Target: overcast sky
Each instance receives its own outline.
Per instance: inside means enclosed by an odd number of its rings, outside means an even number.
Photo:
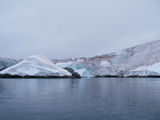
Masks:
[[[50,58],[68,58],[72,57],[93,56],[99,54],[105,54],[114,51],[118,51],[122,49],[130,47],[143,43],[151,41],[160,39],[160,0],[1,0],[0,3],[0,57],[5,57],[24,58],[33,55],[37,54],[41,54],[46,56]]]

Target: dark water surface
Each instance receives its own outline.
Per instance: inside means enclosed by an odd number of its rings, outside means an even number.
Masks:
[[[89,78],[87,79],[0,79],[0,120],[160,120],[160,78]]]

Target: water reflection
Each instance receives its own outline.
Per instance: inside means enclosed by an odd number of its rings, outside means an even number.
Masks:
[[[160,109],[160,80],[157,78],[89,78],[85,79],[0,79],[0,120],[26,119],[36,119],[40,120],[49,119],[59,120],[63,119],[68,120],[74,119],[79,120],[86,120],[90,119],[95,120],[99,119],[102,120],[110,119],[117,120],[131,119],[135,120],[140,119],[140,120],[147,119],[160,119],[160,115],[158,114]]]
[[[0,79],[0,94],[4,91],[4,87],[2,81]]]

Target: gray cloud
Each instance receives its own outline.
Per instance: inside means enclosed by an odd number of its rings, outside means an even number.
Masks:
[[[50,58],[67,58],[71,57],[92,56],[98,54],[102,54],[123,49],[129,47],[139,44],[159,39],[160,37],[160,13],[159,15],[160,7],[159,9],[160,2],[157,0],[101,0],[82,0],[78,1],[72,0],[29,0],[25,1],[17,0],[8,0],[4,1],[0,1],[0,40],[1,44],[0,51],[0,56],[5,57],[9,57],[24,58],[36,54],[41,54],[45,55]]]

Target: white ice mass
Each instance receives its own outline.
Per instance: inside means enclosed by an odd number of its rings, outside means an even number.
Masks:
[[[103,67],[109,67],[111,65],[110,62],[106,61],[101,61],[100,65]]]
[[[78,72],[79,68],[83,70],[83,74],[79,73],[83,76],[81,77],[92,76],[90,77],[100,76],[122,76],[126,77],[133,76],[149,76],[153,75],[160,76],[160,40],[156,40],[158,41],[155,41],[147,43],[133,47],[126,49],[125,49],[121,51],[108,54],[98,55],[94,57],[84,58],[75,59],[75,60],[70,59],[54,61],[57,65],[61,65],[63,60],[63,66],[65,66],[65,65],[72,68],[73,69]],[[67,64],[71,62],[73,63],[71,64]],[[80,59],[81,61],[79,62],[78,60]]]
[[[0,74],[8,74],[12,75],[27,76],[71,76],[71,72],[70,74],[68,71],[57,66],[53,63],[47,58],[41,55],[34,55],[36,56],[32,56],[25,59],[19,63],[4,70],[0,72]]]
[[[56,63],[56,65],[63,68],[67,67],[71,68],[76,72],[82,77],[92,77],[92,75],[91,75],[89,70],[88,70],[86,65],[82,63],[84,62],[84,60],[76,59],[74,61],[70,62],[60,62]]]
[[[160,76],[160,62],[156,63],[155,63],[151,65],[145,66],[141,66],[133,70],[131,70],[129,71],[129,75],[127,76]]]
[[[43,59],[45,58],[38,56],[33,56],[28,58],[16,65],[6,69],[1,72],[0,73],[6,73],[15,74],[26,75],[24,74],[33,75],[66,75],[70,75],[71,74],[66,71],[67,70],[61,69],[67,67],[71,68],[76,72],[78,72],[81,76],[82,77],[113,76],[120,76],[124,77],[137,76],[160,76],[160,40],[159,40],[147,43],[133,47],[117,52],[107,54],[99,55],[92,57],[86,57],[70,59],[52,59],[50,62],[47,58]],[[16,63],[12,61],[12,62],[7,59],[0,59],[0,65],[3,69],[5,68],[7,63],[10,65]],[[43,64],[45,60],[45,64],[40,65],[42,62]]]

